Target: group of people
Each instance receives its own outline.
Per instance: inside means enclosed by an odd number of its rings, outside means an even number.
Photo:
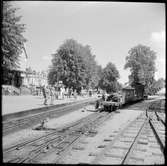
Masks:
[[[76,98],[77,98],[77,94],[75,89],[74,91],[70,88],[66,88],[65,90],[64,86],[60,87],[49,86],[45,87],[47,86],[43,86],[41,87],[43,98],[44,96],[44,103],[42,104],[47,105],[47,102],[50,97],[50,105],[54,105],[53,104],[54,99],[64,99],[66,96],[66,98],[70,98],[72,95]]]

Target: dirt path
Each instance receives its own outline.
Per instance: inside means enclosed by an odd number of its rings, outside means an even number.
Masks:
[[[101,151],[101,147],[105,146],[108,142],[104,140],[110,139],[109,138],[109,136],[113,134],[113,135],[117,133],[119,130],[132,121],[142,113],[142,111],[138,111],[123,109],[119,111],[121,112],[119,113],[117,113],[97,129],[98,134],[96,136],[92,137],[83,137],[79,144],[77,145],[76,146],[85,148],[82,150],[74,150],[78,148],[72,148],[72,150],[65,156],[64,156],[59,163],[68,164],[89,163],[94,159],[94,155],[99,152]],[[82,144],[82,142],[86,142],[86,144]]]

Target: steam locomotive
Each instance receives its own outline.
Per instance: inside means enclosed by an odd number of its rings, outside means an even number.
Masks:
[[[101,99],[97,100],[95,106],[96,110],[97,109],[101,108],[101,110],[110,112],[122,107],[124,105],[137,102],[143,100],[145,96],[144,95],[144,86],[140,84],[137,84],[135,87],[135,88],[128,86],[121,89],[123,90],[119,93],[114,93],[107,96],[102,96]]]

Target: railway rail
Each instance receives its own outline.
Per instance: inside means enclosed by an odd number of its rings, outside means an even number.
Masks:
[[[155,147],[161,149],[161,151],[157,154],[155,154],[155,159],[152,164],[163,164],[164,162],[164,158],[165,138],[164,133],[160,133],[159,131],[165,132],[164,131],[166,130],[162,127],[160,131],[160,127],[156,124],[161,122],[159,122],[153,121],[153,116],[155,116],[155,112],[149,112],[149,114],[146,110],[146,116],[143,114],[132,122],[118,133],[117,135],[111,135],[110,139],[111,143],[110,143],[99,153],[96,156],[91,163],[92,164],[143,164],[147,163],[146,159],[149,151],[148,148],[149,144],[153,148],[150,154],[154,154]]]
[[[149,121],[150,125],[160,145],[161,149],[161,150],[164,154],[165,146],[165,114],[162,110],[162,105],[165,105],[164,100],[158,100],[160,101],[153,102],[151,103],[151,107],[149,107],[148,114],[149,118],[150,116]],[[156,105],[157,103],[157,107]]]
[[[25,129],[29,127],[31,127],[39,123],[43,120],[47,118],[54,118],[60,116],[64,114],[68,111],[68,112],[76,110],[83,107],[89,103],[89,102],[93,102],[92,101],[86,100],[87,101],[82,101],[80,102],[67,105],[66,105],[62,107],[45,112],[43,112],[31,115],[25,116],[21,118],[18,118],[7,121],[2,122],[3,130],[3,136],[4,136],[19,130],[21,129]]]
[[[164,113],[160,113],[155,111],[156,116],[158,121],[160,121],[164,124],[162,125],[165,125],[165,114]]]
[[[65,126],[65,127],[54,130],[51,130],[48,134],[38,138],[24,142],[3,150],[4,162],[15,163],[31,163],[38,162],[37,159],[41,155],[46,154],[45,152],[49,153],[51,151],[59,155],[59,158],[64,151],[67,151],[68,147],[72,145],[74,143],[84,134],[88,135],[94,133],[93,130],[99,123],[101,123],[110,117],[108,113],[104,112],[102,113],[94,113],[71,124]]]
[[[92,162],[86,164],[152,164],[164,164],[165,156],[164,152],[165,146],[165,127],[164,123],[165,117],[163,113],[152,111],[148,109],[133,121],[126,126],[117,133],[112,134],[107,138],[108,142],[99,153],[95,154]],[[109,113],[107,112],[95,112],[90,115],[75,122],[68,124],[61,128],[53,129],[45,128],[50,132],[45,135],[35,139],[26,141],[3,150],[4,162],[11,163],[45,163],[48,158],[54,154],[52,163],[61,164],[64,157],[68,154],[72,147],[78,143],[82,136],[89,136],[96,135],[96,127],[101,124],[116,113],[114,112]]]
[[[160,145],[162,151],[164,154],[165,144],[165,126],[163,120],[159,117],[157,112],[149,112],[150,119],[149,120],[150,125]]]

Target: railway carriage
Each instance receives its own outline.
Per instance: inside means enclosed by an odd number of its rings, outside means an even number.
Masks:
[[[136,100],[143,100],[145,96],[144,95],[144,85],[138,83],[137,85],[136,83],[135,90],[136,96]]]
[[[122,100],[123,98],[122,103],[123,104],[125,104],[131,102],[135,100],[135,89],[129,86],[122,89]]]

